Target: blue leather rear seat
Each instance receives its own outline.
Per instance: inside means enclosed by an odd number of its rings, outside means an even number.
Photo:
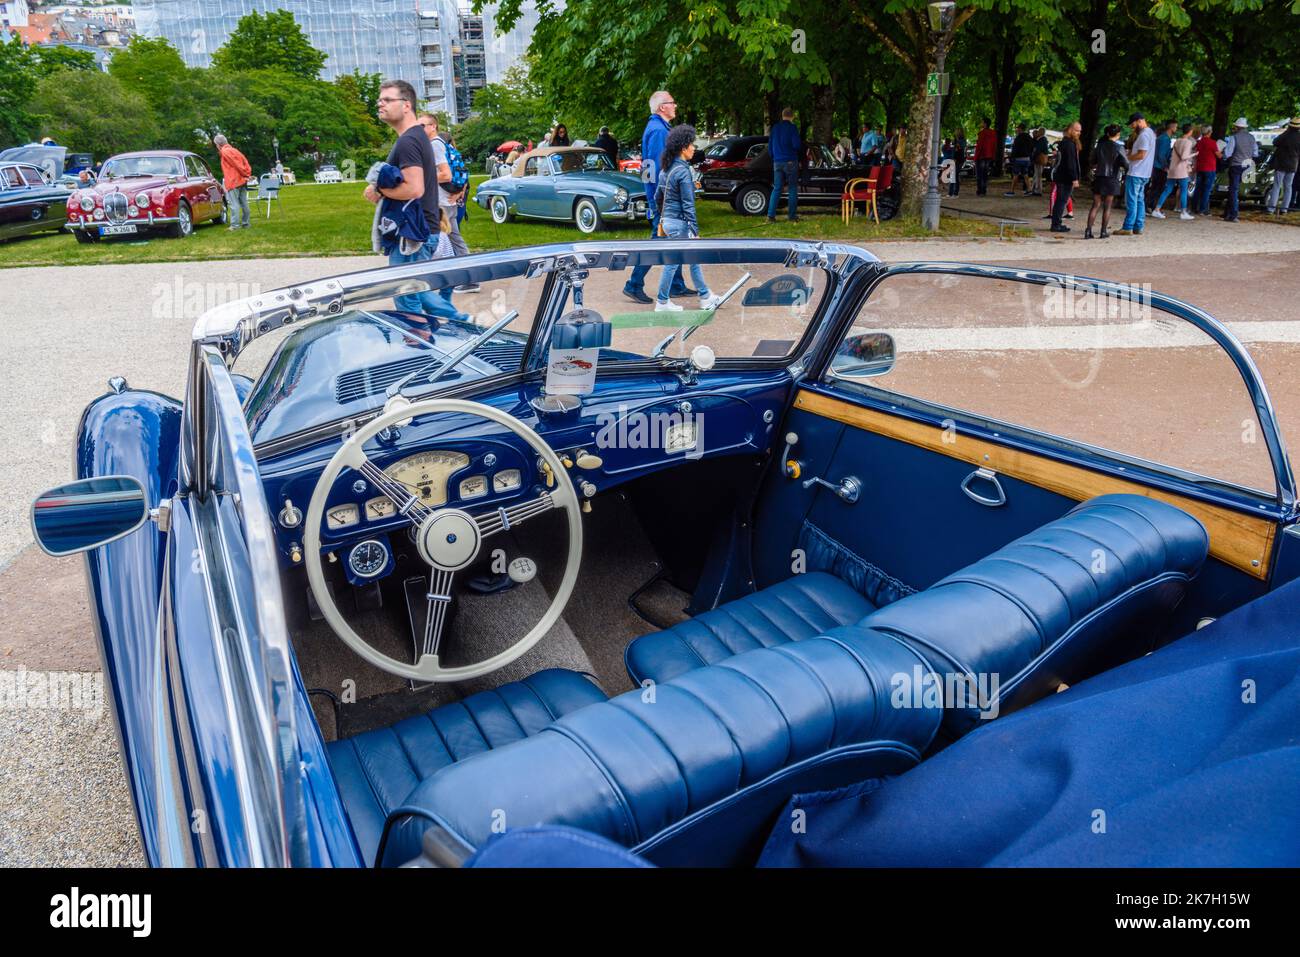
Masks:
[[[1135,643],[1135,634],[1152,635],[1146,624],[1173,609],[1206,557],[1209,540],[1201,523],[1178,508],[1144,496],[1121,494],[1098,497],[928,588],[876,610],[857,595],[858,608],[868,609],[858,623],[895,634],[924,652],[938,673],[999,673],[1002,711],[1021,706],[1063,682],[1069,683],[1150,649]],[[808,608],[822,602],[826,615],[841,621],[855,610],[853,589],[838,579],[819,572],[796,577],[727,604],[673,628],[636,639],[624,654],[633,680],[665,681],[696,668],[724,660],[730,649],[803,640],[820,632]],[[969,712],[951,715],[950,730],[968,727]],[[789,604],[792,614],[775,613]]]
[[[560,823],[603,835],[662,864],[726,864],[752,860],[768,832],[771,818],[793,792],[824,790],[863,779],[900,773],[917,764],[938,729],[941,711],[935,703],[891,704],[891,684],[897,675],[929,670],[924,658],[898,638],[854,625],[798,642],[746,652],[664,682],[573,711],[532,736],[444,768],[419,784],[395,813],[383,863],[396,866],[419,856],[422,833],[435,821],[472,850],[500,829]]]
[[[372,862],[387,816],[419,783],[442,768],[469,757],[533,735],[566,714],[607,697],[586,675],[561,669],[551,669],[435,709],[425,715],[402,721],[394,725],[329,743],[326,751],[363,855]]]
[[[824,571],[799,575],[703,613],[666,630],[645,635],[628,644],[623,657],[629,674],[636,685],[647,679],[662,682],[696,668],[722,661],[737,653],[813,637],[835,627],[858,622],[876,607],[845,581]]]

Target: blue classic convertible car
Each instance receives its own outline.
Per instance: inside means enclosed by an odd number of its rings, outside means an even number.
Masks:
[[[1294,478],[1261,376],[1236,337],[1202,310],[1138,287],[1009,267],[881,262],[857,247],[777,240],[668,241],[540,246],[329,277],[217,307],[195,325],[184,397],[135,389],[119,378],[83,412],[72,481],[34,502],[34,534],[51,554],[85,553],[93,614],[144,852],[153,865],[370,866],[574,862],[575,846],[600,860],[667,865],[1297,863],[1297,641],[1290,625],[1300,561]],[[714,310],[636,311],[619,294],[629,267],[698,263],[722,301]],[[480,293],[455,293],[466,322],[395,308],[428,292],[478,283]],[[531,835],[532,855],[497,852]]]
[[[529,218],[573,222],[585,234],[595,233],[609,220],[633,221],[647,218],[644,185],[637,175],[618,172],[603,149],[581,147],[547,147],[525,153],[500,175],[481,183],[474,195],[475,202],[490,212],[495,222],[506,223],[512,215]]]

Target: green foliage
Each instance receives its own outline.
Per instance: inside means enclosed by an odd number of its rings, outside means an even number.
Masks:
[[[457,147],[469,163],[479,163],[502,142],[514,139],[525,143],[530,139],[538,142],[554,120],[544,96],[532,80],[526,66],[516,66],[507,71],[502,83],[486,85],[475,94],[474,107],[477,114],[453,129]]]
[[[285,9],[261,14],[255,11],[241,18],[225,44],[213,53],[212,66],[227,70],[276,70],[310,80],[317,79],[324,66],[327,55],[313,47],[291,13]]]
[[[33,67],[38,77],[44,77],[62,69],[85,70],[98,70],[98,65],[94,54],[87,50],[80,50],[65,46],[47,46],[32,48]]]
[[[0,42],[0,148],[23,143],[29,139],[37,121],[29,109],[31,98],[37,85],[32,56],[15,33],[8,42]]]
[[[157,126],[145,100],[141,95],[126,90],[116,78],[103,72],[73,70],[56,72],[38,82],[32,104],[35,111],[40,114],[42,131],[72,149],[91,153],[100,160],[119,152],[156,146]]]

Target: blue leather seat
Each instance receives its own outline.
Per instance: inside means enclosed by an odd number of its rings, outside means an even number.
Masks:
[[[1001,712],[1019,707],[1064,682],[1069,683],[1147,651],[1154,629],[1146,627],[1173,609],[1206,557],[1209,539],[1201,523],[1178,508],[1144,496],[1121,494],[1098,497],[924,590],[874,610],[859,596],[857,601],[868,610],[857,623],[889,632],[916,646],[939,673],[998,674]],[[855,591],[833,576],[818,573],[799,576],[729,603],[674,628],[635,639],[624,654],[633,680],[664,680],[724,659],[730,648],[749,642],[767,647],[816,635],[808,608],[819,601],[832,618],[853,612]],[[951,713],[946,728],[955,735],[969,728],[974,708]],[[790,604],[801,613],[775,613]]]
[[[482,692],[394,725],[327,744],[327,754],[362,853],[372,862],[387,816],[423,780],[443,768],[467,758],[535,734],[560,717],[592,703],[606,701],[606,696],[588,677],[573,671],[550,669],[490,691]]]
[[[796,643],[742,653],[720,663],[571,712],[537,734],[446,767],[419,784],[395,813],[383,863],[397,865],[419,856],[422,833],[433,821],[474,850],[500,829],[559,823],[601,835],[660,864],[726,864],[752,861],[778,810],[791,793],[828,789],[865,778],[896,774],[917,764],[938,729],[941,709],[933,703],[891,703],[891,686],[897,675],[929,670],[924,658],[902,641],[871,629],[848,626]]]
[[[660,683],[699,667],[718,662],[742,652],[817,636],[832,628],[857,622],[876,607],[842,579],[822,571],[799,575],[699,615],[666,630],[645,635],[626,646],[624,658],[629,675],[637,685],[647,678]]]

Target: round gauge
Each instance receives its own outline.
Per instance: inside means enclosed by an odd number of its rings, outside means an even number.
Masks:
[[[441,450],[431,450],[407,457],[387,467],[385,473],[417,495],[423,504],[430,507],[444,504],[447,500],[447,489],[448,479],[451,474],[469,464],[469,457],[463,453]]]
[[[355,502],[331,507],[326,514],[326,521],[328,529],[339,529],[358,524],[359,520],[359,509]]]
[[[520,470],[516,469],[502,470],[493,476],[493,487],[495,492],[504,492],[518,489],[521,485],[521,475]]]
[[[461,499],[471,499],[480,497],[487,494],[488,489],[486,476],[480,475],[469,477],[461,481],[459,487],[459,495]]]
[[[387,546],[378,540],[370,539],[360,543],[353,547],[348,556],[348,565],[352,572],[360,578],[372,578],[382,572],[388,564],[389,554]]]
[[[365,516],[367,521],[374,521],[391,517],[397,513],[396,505],[386,496],[380,496],[369,500],[365,504]]]

